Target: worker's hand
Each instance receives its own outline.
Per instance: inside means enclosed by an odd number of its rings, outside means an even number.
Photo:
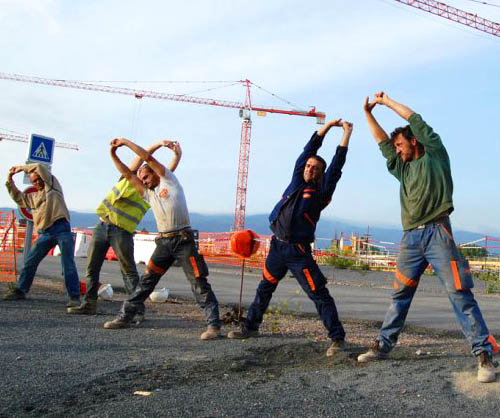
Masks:
[[[10,181],[14,175],[22,171],[23,171],[22,167],[18,166],[13,166],[9,169],[8,178]]]
[[[369,97],[366,97],[365,99],[364,108],[365,112],[370,113],[371,113],[373,109],[377,104],[375,101],[371,102],[369,102]]]
[[[174,140],[171,147],[169,147],[176,155],[180,156],[182,154],[182,150],[179,142],[175,141]]]
[[[126,143],[128,140],[124,138],[114,138],[110,143],[111,148],[117,148],[126,145]]]
[[[373,101],[377,104],[387,105],[389,98],[387,94],[385,92],[381,91],[382,92],[379,92],[374,95],[374,99]]]
[[[177,145],[177,141],[169,140],[162,140],[161,142],[160,140],[161,145],[168,148],[172,150],[174,150],[175,146],[176,143]]]
[[[343,122],[342,119],[342,118],[338,119],[327,121],[325,125],[332,127],[334,126],[339,127],[341,127]]]
[[[179,142],[175,141],[168,140],[164,140],[160,142],[163,144],[161,145],[170,149],[177,155],[181,155],[182,153],[182,151]]]
[[[353,123],[347,121],[343,121],[342,123],[342,127],[344,131],[344,133],[349,135],[352,133],[353,129]]]

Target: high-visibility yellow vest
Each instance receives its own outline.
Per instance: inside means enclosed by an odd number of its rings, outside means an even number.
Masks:
[[[121,179],[108,194],[96,210],[97,215],[102,218],[108,218],[111,223],[131,233],[134,233],[138,225],[150,207],[148,203],[144,201],[133,185],[126,179]]]

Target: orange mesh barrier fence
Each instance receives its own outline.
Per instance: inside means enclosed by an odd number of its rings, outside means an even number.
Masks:
[[[230,241],[231,233],[229,232],[214,233],[206,232],[199,232],[199,250],[207,263],[219,264],[233,266],[241,266],[242,259],[235,255],[231,249],[231,245]],[[265,261],[269,248],[271,235],[261,235],[259,239],[260,243],[258,251],[245,261],[246,268],[264,269]]]
[[[15,282],[17,277],[16,254],[18,250],[18,241],[14,210],[10,212],[0,212],[0,282]]]

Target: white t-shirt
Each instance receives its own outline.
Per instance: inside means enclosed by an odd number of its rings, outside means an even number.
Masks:
[[[165,176],[160,178],[158,186],[153,190],[146,189],[143,196],[144,200],[150,204],[153,211],[157,226],[159,232],[170,232],[185,228],[190,226],[190,222],[189,215],[183,189],[181,185],[173,173],[165,168]]]

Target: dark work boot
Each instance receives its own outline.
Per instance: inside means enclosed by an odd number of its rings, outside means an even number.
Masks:
[[[3,299],[6,300],[22,300],[26,299],[26,296],[24,292],[17,288],[12,288],[8,290],[8,292],[4,295]]]
[[[232,331],[228,333],[227,338],[232,339],[245,339],[253,337],[258,337],[259,335],[259,331],[257,330],[252,330],[248,329],[245,325],[242,325],[239,331]]]
[[[118,316],[118,317],[112,320],[113,321],[108,321],[102,326],[106,329],[117,329],[128,328],[132,325],[133,321],[130,318]]]
[[[98,301],[89,299],[90,300],[83,301],[80,306],[74,307],[70,307],[67,309],[67,313],[69,314],[86,315],[95,315],[97,312],[97,302]]]

